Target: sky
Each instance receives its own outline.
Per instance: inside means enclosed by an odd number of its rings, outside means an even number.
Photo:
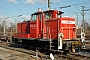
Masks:
[[[30,20],[30,15],[33,13],[38,11],[38,8],[42,8],[42,12],[43,11],[47,10],[47,1],[49,0],[1,0],[0,3],[0,24],[2,24],[3,20],[5,20],[7,25],[10,26],[11,21],[12,23],[24,21],[22,20]],[[66,16],[75,18],[76,22],[77,20],[76,16],[78,13],[78,24],[80,25],[82,21],[82,10],[81,12],[82,8],[81,6],[84,6],[84,10],[88,10],[89,11],[84,11],[85,15],[84,14],[85,20],[86,22],[90,23],[90,0],[50,0],[51,4],[49,5],[51,5],[51,9],[54,9],[59,10],[64,12],[63,17],[65,17]],[[66,6],[70,6],[72,7],[63,8],[59,8],[61,7],[65,7]],[[23,15],[19,17],[16,17],[20,15]]]

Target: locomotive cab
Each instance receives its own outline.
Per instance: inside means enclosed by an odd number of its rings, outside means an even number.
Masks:
[[[30,23],[30,37],[33,38],[42,38],[42,23],[43,17],[42,16],[42,12],[35,12],[37,13],[33,13],[31,16]]]
[[[49,10],[42,12],[44,13],[44,17],[45,19],[56,18],[61,18],[61,17],[64,12],[63,12],[56,10]]]
[[[42,20],[42,12],[36,12],[32,14],[31,17],[30,21],[33,21],[31,22],[36,21],[37,17],[39,20]]]

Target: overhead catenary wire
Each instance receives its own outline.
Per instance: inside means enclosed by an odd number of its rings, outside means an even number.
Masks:
[[[23,9],[28,5],[31,3],[27,3],[27,4],[20,8],[20,9],[7,13],[8,14],[19,12]],[[31,1],[33,2],[35,0]]]
[[[0,7],[1,8],[5,7],[10,4],[12,3],[4,2],[6,3],[1,4]]]
[[[75,4],[71,4],[74,5],[78,5],[87,4],[88,3],[89,5],[90,1],[84,1],[86,2],[82,2]]]
[[[79,5],[86,4],[90,4],[90,1],[87,1],[78,3],[73,4],[75,3],[72,4],[61,6],[60,7],[68,7]],[[58,4],[58,6],[60,5],[59,4],[63,3],[61,1],[60,3],[52,3],[56,5],[57,4]],[[65,3],[66,3],[66,2],[65,1]],[[57,7],[58,8],[60,8],[58,7]],[[56,7],[55,7],[55,8],[56,8]]]
[[[31,13],[25,13],[21,14],[12,16],[8,16],[8,18],[10,18],[17,17],[23,15],[21,16],[25,15],[29,15],[27,14],[31,15]]]
[[[26,5],[15,11],[10,12],[7,14],[15,13],[13,12],[18,12],[25,8],[28,4],[26,4]],[[74,6],[77,5],[86,3],[90,3],[90,1],[86,1],[86,2],[77,3],[75,4],[71,4],[71,6],[74,5]],[[69,1],[65,1],[65,3],[67,2]],[[70,0],[70,1],[71,1],[72,0]],[[56,4],[56,3],[55,2],[55,4]],[[59,4],[59,3],[58,2],[58,4]],[[12,16],[11,15],[11,17],[12,17]]]
[[[26,7],[28,4],[25,5],[19,9],[18,10],[7,13],[8,14],[14,13],[18,12]]]
[[[26,5],[15,11],[13,11],[6,14],[10,14],[15,12],[18,12],[20,11],[23,9],[28,5],[27,3]],[[67,6],[78,5],[78,4],[89,3],[90,1],[82,2],[81,3],[73,4]],[[65,3],[70,1],[65,1]],[[60,4],[60,3],[57,3]],[[56,7],[55,7],[56,10]],[[71,1],[71,0],[70,0]],[[54,4],[54,3],[53,3]],[[56,4],[56,3],[55,3]],[[58,7],[57,8],[58,8]]]

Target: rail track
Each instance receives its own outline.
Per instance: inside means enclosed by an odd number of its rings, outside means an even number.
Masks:
[[[46,60],[44,59],[50,59],[48,55],[42,55],[37,49],[36,51],[28,50],[21,48],[20,44],[15,44],[18,45],[13,47],[11,46],[10,48],[10,44],[5,42],[4,43],[0,43],[0,48],[2,48],[10,50],[19,52],[27,54],[32,58],[35,59],[43,60],[42,59]],[[12,44],[12,43],[11,42],[11,44]],[[19,49],[19,47],[20,47],[20,48]],[[9,52],[8,51],[8,53],[9,53]],[[10,53],[11,53],[11,52],[10,51]],[[18,55],[18,54],[17,53],[17,55]]]
[[[40,52],[37,50],[35,51],[23,49],[20,45],[21,44],[15,44],[18,45],[13,47],[9,45],[13,44],[11,43],[12,44],[4,42],[2,43],[0,43],[0,48],[6,49],[6,52],[11,53],[10,50],[11,51],[15,52],[15,51],[27,54],[29,57],[29,58],[27,57],[24,58],[28,58],[28,59],[32,58],[36,60],[51,60],[49,56],[50,55],[45,55],[45,54]],[[55,59],[53,60],[90,60],[90,55],[83,54],[75,53],[65,54],[67,55],[59,54],[54,54],[53,52],[53,55]],[[22,55],[15,54],[21,57],[23,57]],[[10,51],[8,51],[9,49]]]
[[[61,60],[90,60],[90,56],[80,54],[74,53],[73,52],[70,56],[70,54],[66,55],[55,55],[56,59]]]

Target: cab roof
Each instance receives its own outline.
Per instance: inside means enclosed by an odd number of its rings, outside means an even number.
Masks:
[[[47,10],[42,12],[44,12],[44,13],[48,12],[52,12],[55,11],[59,12],[59,14],[65,13],[64,12],[56,10]]]
[[[36,12],[31,15],[37,15],[42,13],[42,11],[40,12]]]
[[[57,11],[59,15],[60,14],[63,14],[64,12],[56,10],[45,10],[47,11],[42,11],[33,13],[32,15],[37,15],[43,13],[50,12]]]

